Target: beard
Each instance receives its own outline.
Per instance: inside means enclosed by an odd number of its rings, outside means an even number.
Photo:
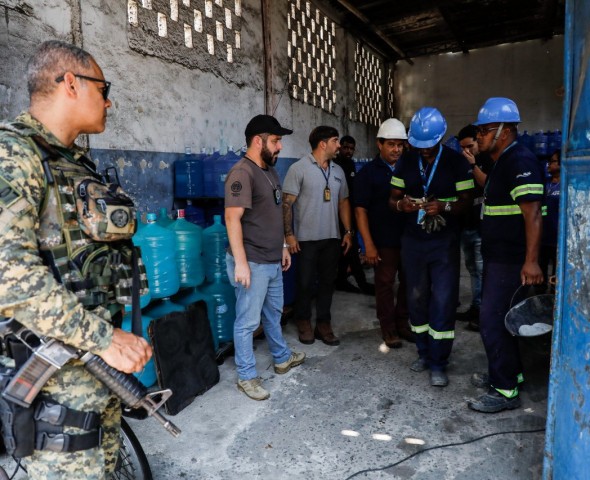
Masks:
[[[263,145],[261,153],[261,157],[264,162],[269,166],[274,166],[276,163],[278,159],[278,152],[274,154],[268,149],[266,145]]]

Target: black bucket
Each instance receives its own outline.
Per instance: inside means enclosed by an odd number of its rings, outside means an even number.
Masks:
[[[553,327],[553,323],[555,296],[551,294],[542,294],[529,297],[515,305],[509,310],[505,317],[505,325],[507,329],[513,336],[517,336],[523,344],[540,354],[547,355],[550,353]]]

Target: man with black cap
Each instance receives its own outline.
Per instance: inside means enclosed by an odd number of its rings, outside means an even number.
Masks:
[[[245,131],[247,150],[245,155],[228,173],[225,184],[225,217],[230,243],[226,259],[229,280],[235,288],[236,298],[236,318],[234,326],[235,361],[238,373],[238,389],[254,400],[264,400],[270,397],[257,375],[255,358],[253,350],[253,333],[261,321],[274,363],[274,369],[277,374],[287,373],[291,368],[304,362],[305,353],[291,352],[282,334],[280,321],[283,305],[283,285],[282,272],[291,266],[290,254],[285,242],[283,228],[282,192],[279,177],[274,167],[282,147],[281,137],[293,133],[290,129],[283,128],[274,117],[267,115],[256,115],[248,124]]]

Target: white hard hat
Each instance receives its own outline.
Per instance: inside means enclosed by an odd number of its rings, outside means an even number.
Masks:
[[[397,139],[406,140],[407,138],[406,130],[403,124],[399,120],[394,118],[391,118],[384,121],[381,125],[379,129],[377,134],[377,138],[392,139]]]

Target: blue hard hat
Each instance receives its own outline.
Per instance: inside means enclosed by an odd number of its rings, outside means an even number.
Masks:
[[[408,140],[411,145],[417,148],[431,148],[440,142],[447,129],[447,124],[445,119],[442,115],[439,110],[433,107],[423,107],[415,113],[411,120],[408,135]]]
[[[474,125],[480,125],[492,123],[498,123],[502,122],[507,123],[517,123],[521,122],[518,108],[514,101],[508,98],[502,97],[490,97],[484,104],[479,111],[477,120]]]

